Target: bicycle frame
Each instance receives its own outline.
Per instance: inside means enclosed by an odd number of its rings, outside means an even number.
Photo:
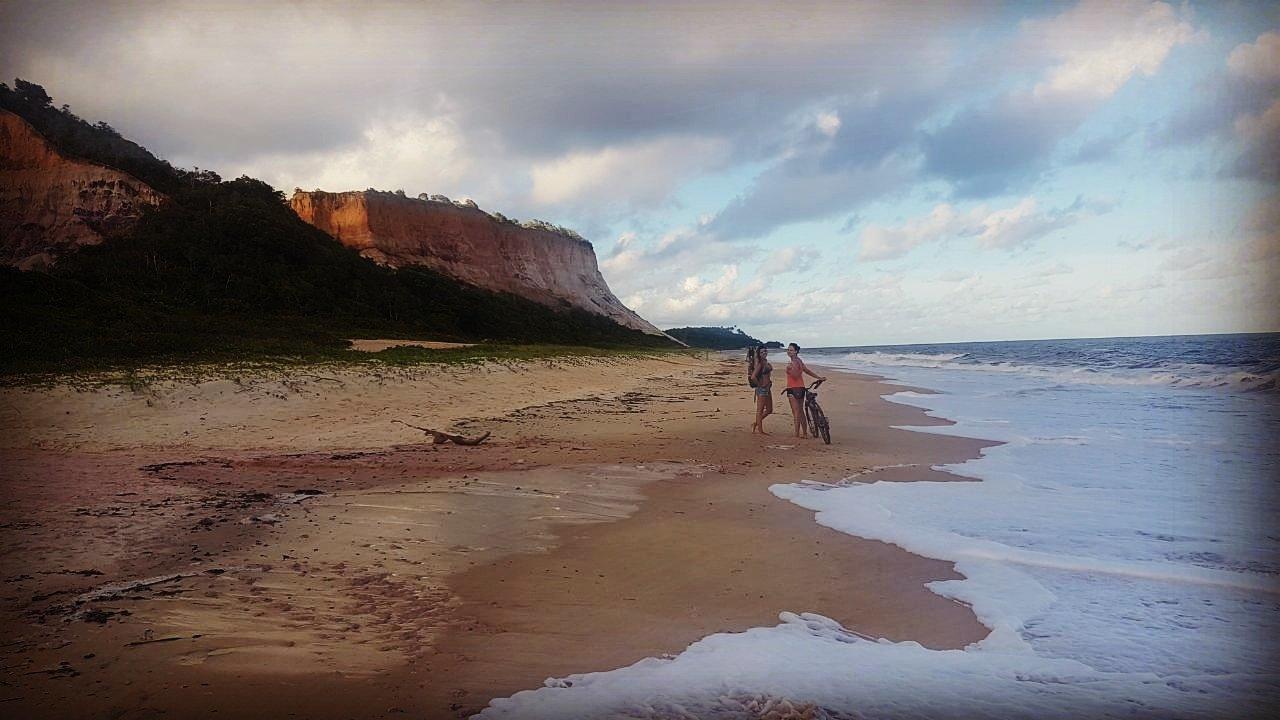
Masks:
[[[830,444],[830,437],[829,424],[822,410],[817,401],[817,387],[821,385],[824,380],[817,380],[805,389],[805,394],[802,404],[806,429],[812,437],[821,437],[826,444]]]
[[[803,428],[811,437],[821,437],[826,444],[830,444],[830,436],[829,423],[817,401],[816,388],[822,384],[823,380],[819,379],[807,387],[801,388],[805,391],[801,403]]]

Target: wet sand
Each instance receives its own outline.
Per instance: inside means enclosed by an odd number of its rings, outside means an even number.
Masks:
[[[463,368],[422,368],[378,375],[325,371],[281,377],[156,382],[139,388],[0,390],[0,463],[4,464],[0,533],[2,708],[12,717],[460,717],[551,677],[613,668],[679,651],[708,634],[777,624],[780,611],[820,613],[861,634],[959,648],[987,634],[967,607],[928,592],[924,582],[958,577],[949,565],[819,527],[807,511],[773,497],[767,487],[778,482],[898,479],[904,470],[975,456],[982,442],[893,430],[890,426],[938,424],[918,410],[880,400],[888,388],[868,377],[834,373],[821,398],[833,425],[834,444],[789,438],[790,412],[768,419],[769,437],[750,435],[752,398],[736,362],[669,357],[631,360],[577,360]],[[481,446],[432,445],[392,419],[443,429],[494,432]]]

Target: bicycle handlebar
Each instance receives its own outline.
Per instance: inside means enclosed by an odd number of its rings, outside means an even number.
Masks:
[[[805,389],[812,390],[817,389],[825,380],[825,378],[814,381],[811,385],[810,383]],[[780,390],[780,394],[785,394],[787,390],[792,389],[793,388],[784,388]]]

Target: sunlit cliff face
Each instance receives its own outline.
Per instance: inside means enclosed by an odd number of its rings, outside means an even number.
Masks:
[[[0,192],[0,261],[26,269],[43,266],[56,261],[59,256],[80,246],[96,244],[127,231],[141,215],[144,208],[159,203],[164,197],[135,178],[102,165],[64,157],[24,120],[9,112],[0,110]]]
[[[574,307],[611,318],[623,326],[655,334],[661,331],[624,306],[613,294],[599,271],[593,246],[571,231],[533,220],[520,224],[496,213],[491,216],[469,201],[453,202],[444,197],[416,199],[392,193],[369,191],[337,193],[295,191],[290,204],[301,218],[378,263],[396,267],[420,265],[483,288],[518,295],[552,307]]]

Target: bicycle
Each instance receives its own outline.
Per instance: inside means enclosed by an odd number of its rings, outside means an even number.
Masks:
[[[807,388],[804,406],[811,433],[815,438],[820,433],[824,443],[829,445],[831,441],[829,422],[818,403],[816,389],[824,380],[817,380]]]
[[[825,444],[831,444],[829,422],[817,401],[817,394],[816,389],[825,381],[820,378],[804,389],[805,393],[802,403],[806,427],[812,437],[821,437]]]

